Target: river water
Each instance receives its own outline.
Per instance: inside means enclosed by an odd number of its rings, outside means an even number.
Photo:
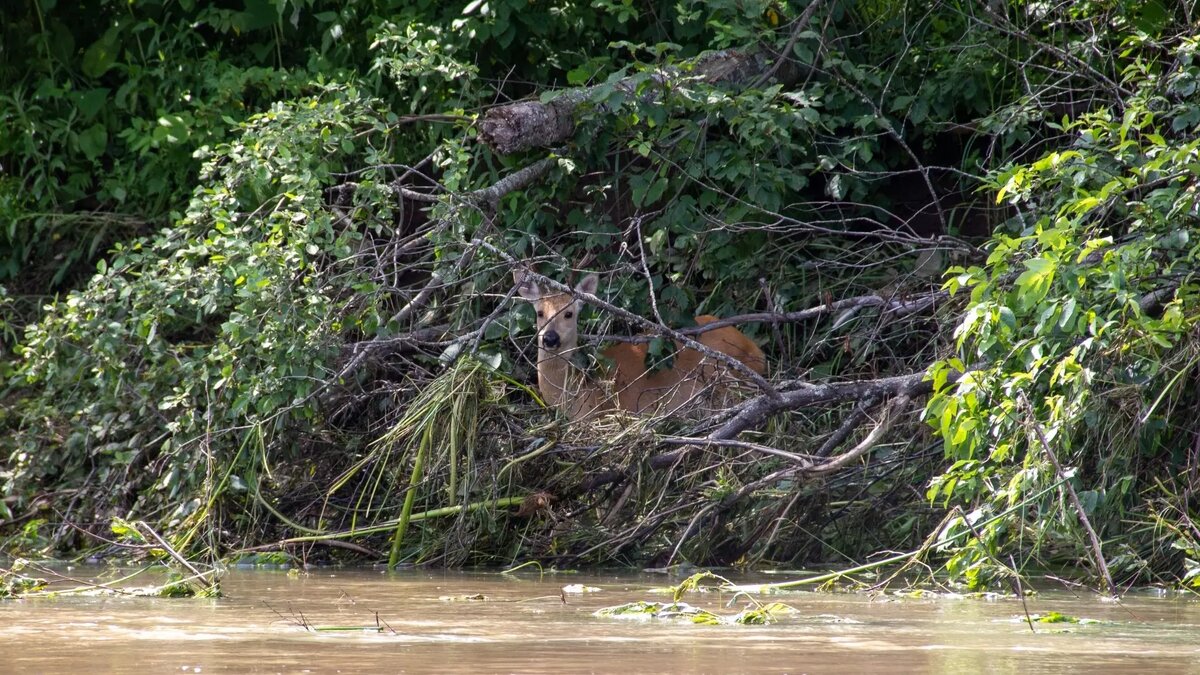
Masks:
[[[702,626],[679,621],[611,619],[592,615],[599,608],[640,600],[670,600],[650,589],[679,581],[665,576],[593,573],[546,575],[328,569],[297,576],[280,571],[234,569],[223,578],[224,597],[216,599],[173,599],[126,596],[61,597],[0,601],[0,673],[361,673],[394,672],[471,673],[841,673],[883,672],[978,673],[1200,673],[1200,601],[1190,596],[1133,593],[1116,603],[1064,592],[1044,592],[1027,601],[1029,613],[1055,613],[1097,621],[1084,624],[1036,624],[1031,632],[1020,599],[917,598],[805,592],[769,596],[794,607],[798,612],[767,626]],[[733,614],[746,605],[727,592],[688,595],[684,600],[721,614]],[[599,588],[598,592],[563,594],[561,588],[574,583]],[[72,577],[97,576],[98,570],[76,570]]]

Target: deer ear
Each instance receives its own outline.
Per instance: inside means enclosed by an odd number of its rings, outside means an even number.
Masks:
[[[592,295],[595,295],[598,289],[599,280],[597,274],[593,273],[583,278],[576,286],[576,290],[580,292]]]
[[[529,301],[535,302],[541,299],[542,293],[540,286],[522,269],[513,270],[513,276],[517,291],[520,296]]]

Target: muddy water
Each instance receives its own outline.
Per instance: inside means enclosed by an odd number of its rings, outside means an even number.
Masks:
[[[127,597],[66,597],[0,602],[0,673],[109,672],[132,673],[304,672],[569,673],[813,673],[836,672],[1030,673],[1103,672],[1200,673],[1200,600],[1132,594],[1118,604],[1051,591],[1029,600],[1029,612],[1052,612],[1102,621],[1093,625],[1040,625],[1030,632],[1019,600],[893,599],[855,595],[804,593],[776,596],[800,612],[768,627],[713,626],[606,619],[592,616],[595,609],[641,599],[666,599],[647,590],[674,581],[665,577],[593,574],[507,577],[492,574],[324,570],[293,578],[280,571],[233,570],[225,577],[221,599],[170,599]],[[688,597],[695,604],[725,614],[730,596],[713,593]],[[561,586],[581,583],[603,589],[599,592],[561,597]],[[385,630],[309,630],[305,626],[374,628],[377,614]],[[479,593],[488,600],[448,600]]]

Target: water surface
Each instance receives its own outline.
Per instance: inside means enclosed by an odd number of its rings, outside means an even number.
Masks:
[[[1117,604],[1091,596],[1047,591],[1027,601],[1030,613],[1055,612],[1102,622],[1088,625],[1026,625],[1021,600],[917,599],[810,592],[771,596],[796,608],[798,613],[770,626],[701,626],[678,622],[644,622],[594,617],[595,609],[636,600],[668,598],[647,591],[677,581],[660,575],[577,574],[548,576],[326,569],[295,577],[281,571],[231,570],[223,580],[224,597],[217,599],[173,599],[115,596],[0,601],[0,672],[295,673],[435,672],[440,673],[820,673],[837,672],[1026,673],[1117,672],[1200,673],[1200,603],[1187,597],[1132,594]],[[724,615],[745,607],[740,600],[729,608],[730,593],[689,595],[687,601]],[[601,592],[562,596],[563,585],[580,583],[601,588]],[[384,630],[313,631],[304,626],[374,628],[377,616]],[[99,570],[72,570],[75,577],[100,576]],[[487,600],[449,600],[479,593]]]

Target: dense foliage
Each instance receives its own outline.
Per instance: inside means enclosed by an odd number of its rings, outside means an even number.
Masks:
[[[919,545],[934,531],[949,573],[983,586],[1027,566],[1096,564],[1085,531],[1094,528],[1120,581],[1192,577],[1200,552],[1188,505],[1195,467],[1193,253],[1200,68],[1187,7],[1127,1],[1073,3],[684,1],[668,7],[618,0],[589,2],[140,2],[28,0],[0,28],[0,310],[0,338],[13,352],[0,412],[5,549],[46,552],[89,547],[114,514],[162,526],[180,549],[223,554],[262,541],[356,541],[395,561],[490,562],[526,557],[575,560],[838,561]],[[674,437],[703,438],[724,418],[566,427],[537,406],[530,373],[532,312],[512,301],[510,269],[524,259],[560,280],[564,269],[599,269],[611,303],[672,326],[698,315],[815,310],[800,319],[743,326],[767,351],[781,393],[929,371],[933,389],[923,414],[910,392],[864,393],[781,410],[735,445],[704,447],[663,468]],[[519,98],[578,102],[571,140],[504,156],[480,140],[480,119]],[[746,54],[749,72],[734,78],[688,76]],[[588,332],[632,334],[646,329],[593,312]],[[813,456],[808,467],[757,446]],[[1063,491],[1068,480],[1084,506],[1083,518]],[[846,462],[818,472],[806,470],[840,454]]]
[[[1191,383],[1197,361],[1194,269],[1198,216],[1195,180],[1200,106],[1194,96],[1200,70],[1194,37],[1144,32],[1165,27],[1169,16],[1145,11],[1107,48],[1121,55],[1111,79],[1093,81],[1098,106],[1057,120],[1047,115],[1045,125],[1056,133],[1054,148],[1032,162],[1002,166],[989,180],[998,202],[1010,203],[1014,215],[993,238],[986,262],[950,271],[949,288],[970,290],[970,304],[954,334],[964,359],[946,362],[937,373],[968,371],[956,387],[934,396],[929,405],[930,419],[945,437],[951,465],[934,482],[930,495],[955,503],[978,505],[959,526],[1005,508],[1061,480],[1050,456],[1075,469],[1083,504],[1100,531],[1116,575],[1139,579],[1162,569],[1191,581],[1199,571],[1197,542],[1188,504],[1194,485],[1197,400]],[[1055,492],[1033,501],[1019,518],[995,520],[980,529],[974,544],[956,554],[952,567],[983,583],[994,570],[988,559],[1022,543],[1045,560],[1066,561],[1088,557],[1078,520]],[[1116,32],[1130,17],[1116,13],[1103,16]]]

